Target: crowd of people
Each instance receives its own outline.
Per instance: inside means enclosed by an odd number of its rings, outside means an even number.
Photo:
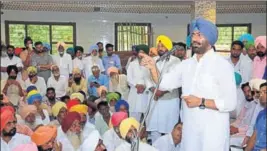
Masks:
[[[260,36],[255,38],[249,34],[244,34],[237,40],[232,42],[230,56],[225,58],[216,53],[214,47],[218,37],[218,31],[214,24],[200,17],[190,24],[190,34],[191,42],[189,46],[182,42],[175,43],[168,37],[164,35],[157,36],[156,47],[150,48],[144,44],[132,46],[132,55],[128,60],[125,67],[121,66],[120,56],[115,54],[113,44],[106,44],[104,49],[103,43],[99,42],[91,46],[87,52],[82,46],[67,48],[64,42],[57,42],[57,53],[51,55],[51,45],[39,41],[35,42],[29,37],[24,39],[25,48],[20,48],[10,45],[1,45],[1,138],[1,151],[131,151],[136,149],[140,151],[229,151],[229,148],[233,151],[266,151],[266,118],[267,96],[266,36]],[[187,57],[188,48],[195,54],[191,57]]]

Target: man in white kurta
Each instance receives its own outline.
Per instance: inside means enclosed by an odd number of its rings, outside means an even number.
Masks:
[[[87,81],[89,77],[93,74],[91,69],[92,69],[93,66],[98,66],[100,70],[101,74],[102,73],[105,71],[102,60],[99,57],[98,50],[98,46],[96,45],[94,45],[89,48],[89,52],[90,56],[88,56],[84,58],[83,57],[82,63],[83,61],[84,70],[84,74],[86,78]]]
[[[53,65],[51,68],[52,73],[51,77],[49,77],[47,84],[48,89],[49,87],[53,87],[55,90],[57,99],[58,98],[60,98],[66,95],[68,87],[68,85],[67,78],[65,76],[61,76],[60,74],[59,67],[57,65]]]
[[[184,61],[173,68],[170,72],[163,75],[159,90],[168,91],[175,89],[182,86],[183,92],[182,96],[183,100],[182,104],[183,112],[183,135],[181,147],[181,150],[188,151],[229,151],[229,113],[235,109],[236,105],[236,89],[234,75],[234,71],[230,64],[221,56],[215,53],[212,47],[215,43],[218,37],[217,32],[217,27],[209,21],[199,18],[191,23],[192,48],[195,53],[193,57]],[[151,69],[151,73],[156,73],[155,62],[147,56],[142,55],[142,64]],[[154,74],[152,77],[154,81],[158,81],[158,75]]]
[[[8,46],[7,48],[7,52],[2,51],[4,52],[1,53],[7,53],[7,55],[2,54],[1,59],[0,57],[1,61],[1,80],[7,80],[8,76],[7,71],[6,73],[7,69],[7,68],[9,65],[13,65],[17,66],[18,70],[19,68],[18,79],[19,79],[23,78],[21,76],[21,71],[23,67],[22,61],[19,57],[15,56],[14,55],[14,47],[12,46]]]
[[[241,74],[242,78],[242,83],[244,83],[250,81],[252,77],[252,62],[249,62],[247,58],[243,57],[241,57],[241,54],[243,50],[244,46],[242,42],[240,41],[236,41],[232,42],[231,54],[229,58],[227,59],[232,66],[234,67],[234,71]]]
[[[130,111],[130,116],[135,118],[139,121],[140,121],[141,115],[146,111],[148,102],[148,88],[144,85],[146,85],[146,81],[149,74],[149,70],[139,64],[140,60],[141,59],[135,59],[134,61],[130,62],[129,66],[127,70],[127,77],[128,85],[130,86],[130,90],[128,98],[129,108],[130,106],[129,113]],[[138,49],[138,52],[142,50]],[[147,55],[148,53],[149,49],[148,51],[147,49]]]
[[[83,53],[84,51],[83,47],[79,46],[75,46],[77,47],[74,47],[75,57],[73,60],[73,68],[79,68],[82,72],[83,74],[84,72],[84,67],[82,59],[83,59]]]
[[[65,52],[66,46],[66,44],[62,42],[58,42],[57,45],[58,54],[56,54],[52,56],[53,58],[54,63],[60,68],[60,73],[61,75],[67,77],[65,78],[69,78],[69,76],[72,72],[73,68],[73,64],[71,56],[67,53]]]
[[[179,104],[180,106],[178,88],[167,92],[163,92],[158,90],[156,93],[156,100],[154,96],[154,99],[150,107],[150,114],[147,119],[146,123],[147,125],[146,130],[150,132],[151,136],[152,144],[163,134],[166,134],[171,132],[175,124],[178,122],[180,109]],[[173,56],[170,56],[170,57],[166,62],[162,60],[163,61],[158,61],[156,64],[159,71],[162,75],[163,75],[171,71],[174,67],[180,63],[179,59]],[[172,42],[169,38],[168,41],[163,41],[160,35],[157,39],[158,49],[158,54],[161,56],[168,52],[172,47],[172,45],[168,46],[167,42],[168,43],[172,43]],[[152,80],[146,80],[147,86],[150,90],[149,97],[153,95],[154,91],[155,91],[156,85]],[[158,56],[153,58],[155,61],[161,57]],[[147,79],[149,79],[150,75],[149,76]],[[161,41],[162,40],[162,42],[158,42]]]
[[[174,127],[171,133],[167,134],[163,136],[162,136],[153,143],[153,147],[154,147],[161,151],[180,151],[180,144],[182,136],[182,123],[177,123]]]

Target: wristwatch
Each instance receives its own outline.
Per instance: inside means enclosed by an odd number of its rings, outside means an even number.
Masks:
[[[205,98],[202,98],[201,101],[201,103],[199,107],[201,109],[205,109],[206,108],[205,103]]]

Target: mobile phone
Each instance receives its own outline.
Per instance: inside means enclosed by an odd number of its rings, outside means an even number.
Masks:
[[[98,84],[96,81],[92,83],[97,84]]]

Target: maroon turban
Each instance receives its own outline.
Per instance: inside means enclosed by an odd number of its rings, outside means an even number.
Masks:
[[[79,120],[80,122],[81,118],[81,117],[79,113],[75,112],[68,112],[67,114],[63,119],[61,124],[63,132],[66,133],[72,125],[75,120]]]

